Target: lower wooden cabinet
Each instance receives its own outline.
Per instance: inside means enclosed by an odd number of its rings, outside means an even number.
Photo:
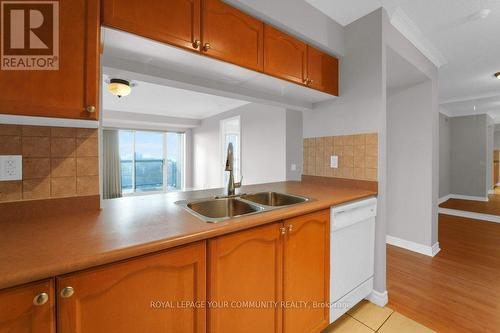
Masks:
[[[299,304],[299,307],[287,307],[284,311],[284,333],[312,333],[319,332],[329,324],[329,309],[326,305],[329,301],[329,221],[329,209],[318,212],[285,220],[286,238],[284,245],[284,300],[289,303]],[[299,302],[307,302],[307,307]]]
[[[247,333],[270,333],[281,332],[282,322],[282,311],[274,306],[258,308],[249,302],[280,302],[282,298],[282,237],[280,233],[281,222],[220,237],[209,241],[209,289],[208,300],[212,304],[208,311],[209,333],[227,333],[232,332]]]
[[[55,309],[54,284],[52,279],[0,291],[0,333],[51,333],[55,332]]]
[[[104,332],[109,333],[138,332],[158,333],[162,332],[181,333],[205,332],[205,308],[196,306],[192,301],[205,302],[206,279],[205,262],[206,258],[205,241],[155,254],[91,270],[68,275],[57,279],[58,305],[58,332],[65,333],[75,332],[82,333]]]
[[[208,313],[209,333],[239,332],[310,333],[319,332],[328,325],[329,311],[327,305],[329,301],[329,210],[324,210],[284,221],[221,237],[209,241],[209,285],[208,300],[218,307],[209,309]]]

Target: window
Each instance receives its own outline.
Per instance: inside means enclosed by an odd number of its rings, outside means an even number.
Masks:
[[[119,146],[121,165],[122,189],[123,193],[154,192],[181,190],[183,186],[184,165],[183,161],[184,157],[184,148],[185,142],[183,133],[124,130],[119,130]]]
[[[233,173],[235,182],[239,182],[241,177],[241,160],[240,127],[240,117],[239,116],[235,117],[221,120],[220,124],[222,161],[223,166],[222,170],[225,170],[225,166],[227,157],[227,148],[230,142],[233,144]],[[223,182],[222,186],[227,186],[229,178],[229,172],[223,171],[223,175],[222,178]]]

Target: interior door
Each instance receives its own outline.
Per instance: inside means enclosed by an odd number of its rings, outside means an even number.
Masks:
[[[328,325],[329,317],[329,309],[327,305],[329,301],[329,266],[329,224],[329,210],[321,211],[285,220],[286,238],[284,244],[284,301],[300,305],[296,307],[286,307],[284,311],[284,333],[310,333],[319,332]],[[314,304],[320,305],[315,308]],[[303,304],[298,302],[308,302]]]
[[[305,43],[268,25],[265,25],[264,34],[264,69],[265,73],[281,78],[301,84],[305,83],[307,72],[307,47]]]
[[[280,302],[282,298],[282,237],[280,233],[281,223],[276,223],[220,237],[209,241],[209,302],[218,305],[209,307],[209,332],[214,333],[236,332],[241,333],[281,333],[282,321],[282,309],[273,302]],[[259,307],[246,302],[265,302],[269,307]]]
[[[493,183],[493,187],[495,187],[499,182],[499,177],[500,169],[499,171],[500,165],[500,151],[498,150],[494,150],[493,163],[493,177],[494,175]]]
[[[205,265],[206,260],[205,241],[147,256],[61,277],[57,279],[58,301],[58,332],[65,333],[73,332],[82,333],[104,332],[109,333],[140,333],[144,332],[153,333],[201,333],[205,332],[205,309],[195,303],[205,301],[206,276]]]
[[[337,96],[339,95],[339,88],[338,84],[339,80],[338,63],[338,59],[308,45],[307,47],[308,71],[309,86],[311,87],[328,93]]]
[[[98,115],[99,63],[100,26],[99,21],[99,0],[59,0],[58,5],[58,13],[59,27],[58,31],[59,43],[54,40],[54,44],[59,47],[59,54],[56,58],[59,66],[57,70],[1,70],[0,79],[0,113],[7,114],[70,118],[97,119]]]
[[[169,0],[165,1],[151,0],[103,0],[103,24],[112,27],[153,39],[162,42],[182,47],[189,50],[200,51],[200,12],[201,0]]]
[[[262,71],[263,67],[263,22],[262,22],[219,0],[203,0],[202,5],[202,41],[203,45],[202,50],[205,54],[215,58],[257,71]]]

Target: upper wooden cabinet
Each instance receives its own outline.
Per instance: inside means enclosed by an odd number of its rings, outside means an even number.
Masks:
[[[230,332],[247,333],[276,333],[281,332],[282,322],[282,310],[271,306],[267,308],[260,308],[244,302],[254,301],[273,302],[280,302],[282,298],[282,237],[280,233],[281,222],[216,238],[209,241],[209,291],[208,300],[222,305],[218,307],[209,308],[209,333],[225,333]]]
[[[146,37],[185,48],[189,50],[199,51],[201,44],[200,36],[201,0],[165,0],[161,1],[155,0],[102,0],[103,16],[103,24],[112,27],[130,32]]]
[[[301,84],[306,83],[307,73],[307,45],[303,42],[268,25],[265,25],[264,32],[264,72],[268,74],[289,80]]]
[[[0,333],[55,333],[55,302],[53,280],[44,281],[0,291]]]
[[[202,0],[202,52],[212,57],[244,67],[258,71],[263,71],[263,57],[264,23],[244,13],[237,9],[226,4],[219,0]]]
[[[100,42],[99,33],[99,0],[59,0],[59,27],[58,31],[59,39],[53,38],[53,47],[59,47],[58,56],[53,60],[58,62],[58,70],[39,70],[33,68],[25,70],[0,70],[0,114],[7,114],[88,119],[98,119],[99,63],[99,46]]]
[[[308,85],[311,87],[328,93],[337,96],[339,95],[339,82],[338,59],[323,52],[308,45],[307,50]]]
[[[327,305],[329,301],[329,233],[329,210],[326,210],[286,220],[284,224],[287,234],[284,244],[284,302],[296,302],[305,301],[310,306],[298,308],[285,308],[284,321],[284,333],[312,333],[319,332],[327,326],[329,321],[329,309]],[[321,306],[314,307],[315,302]]]
[[[150,255],[111,265],[62,277],[57,279],[58,301],[58,333],[90,333],[101,332],[112,333],[135,332],[161,333],[165,332],[186,333],[205,333],[205,308],[196,306],[195,302],[204,302],[206,286],[206,259],[205,242],[201,242],[166,251],[158,254]]]

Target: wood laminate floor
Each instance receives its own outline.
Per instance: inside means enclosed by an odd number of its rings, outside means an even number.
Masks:
[[[439,239],[441,252],[433,258],[392,246],[387,245],[387,278],[390,308],[436,331],[446,333],[500,333],[500,224],[439,214]]]
[[[449,199],[438,206],[444,208],[465,211],[473,212],[478,213],[496,215],[500,215],[500,187],[495,187],[494,194],[488,195],[489,201],[486,202],[470,200],[454,199]]]

